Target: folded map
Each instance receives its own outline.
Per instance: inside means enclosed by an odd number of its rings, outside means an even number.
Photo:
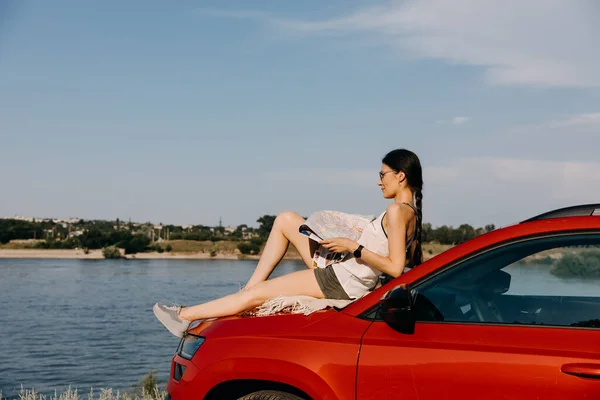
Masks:
[[[369,223],[375,219],[375,216],[369,215],[352,214],[335,211],[324,210],[316,212],[310,215],[303,225],[299,226],[299,232],[305,235],[317,243],[324,239],[328,239],[338,237],[343,237],[358,241],[364,229]],[[313,266],[323,268],[340,261],[349,255],[347,252],[339,253],[333,252],[319,244],[312,255]]]

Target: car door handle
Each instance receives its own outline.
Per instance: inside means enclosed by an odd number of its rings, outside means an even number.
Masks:
[[[561,367],[561,372],[567,374],[585,378],[600,379],[600,364],[582,363],[574,363],[572,364],[566,364]]]

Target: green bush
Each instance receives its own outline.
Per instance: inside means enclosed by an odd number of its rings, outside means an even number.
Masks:
[[[121,257],[120,249],[115,246],[108,246],[103,248],[102,252],[105,259],[120,259]]]
[[[547,256],[535,261],[537,262],[534,263],[541,265],[551,265],[553,264],[555,260],[551,257]]]
[[[167,252],[171,252],[173,249],[171,245],[172,244],[168,244],[165,249]]]
[[[211,232],[209,231],[201,231],[197,232],[185,233],[181,235],[181,239],[188,240],[202,241],[207,240],[211,240],[213,236]],[[171,235],[171,240],[175,240],[179,237]]]
[[[560,277],[567,278],[577,277],[582,278],[600,278],[600,251],[585,251],[577,254],[565,254],[554,266],[551,272],[555,275]]]
[[[80,237],[80,241],[81,245],[90,249],[99,249],[103,248],[107,241],[108,235],[95,227],[85,231]]]
[[[518,261],[518,263],[522,265],[545,266],[554,265],[556,261],[556,259],[549,256],[540,257],[536,255],[534,256],[530,256]]]
[[[159,383],[155,375],[155,371],[153,370],[147,374],[134,386],[124,395],[128,396],[132,396],[132,398],[136,399],[140,398],[145,399],[150,399],[155,400],[164,399],[165,393],[159,389]]]
[[[259,237],[254,237],[249,240],[249,241],[252,245],[260,247],[265,241],[263,238]]]
[[[125,254],[133,254],[146,251],[149,244],[150,240],[146,235],[140,234],[135,234],[131,240],[125,242],[123,247],[125,248]]]
[[[251,255],[257,254],[261,251],[259,245],[250,241],[251,242],[240,242],[237,246],[238,250],[243,254],[246,255],[250,254]]]
[[[148,393],[152,393],[157,386],[158,384],[157,380],[154,375],[154,371],[151,371],[143,378],[139,385],[141,387],[142,391],[143,392]]]

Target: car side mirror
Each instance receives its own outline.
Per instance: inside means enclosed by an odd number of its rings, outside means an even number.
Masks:
[[[380,314],[387,325],[398,332],[408,334],[413,334],[415,327],[415,318],[413,310],[413,300],[409,288],[405,285],[401,285],[391,290],[379,303]]]

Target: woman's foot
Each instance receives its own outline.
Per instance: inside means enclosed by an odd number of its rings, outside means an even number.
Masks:
[[[191,321],[186,320],[179,317],[179,313],[182,307],[183,306],[168,306],[164,304],[160,303],[156,303],[153,307],[154,314],[157,318],[171,333],[177,337],[181,338],[188,328],[191,322]]]

